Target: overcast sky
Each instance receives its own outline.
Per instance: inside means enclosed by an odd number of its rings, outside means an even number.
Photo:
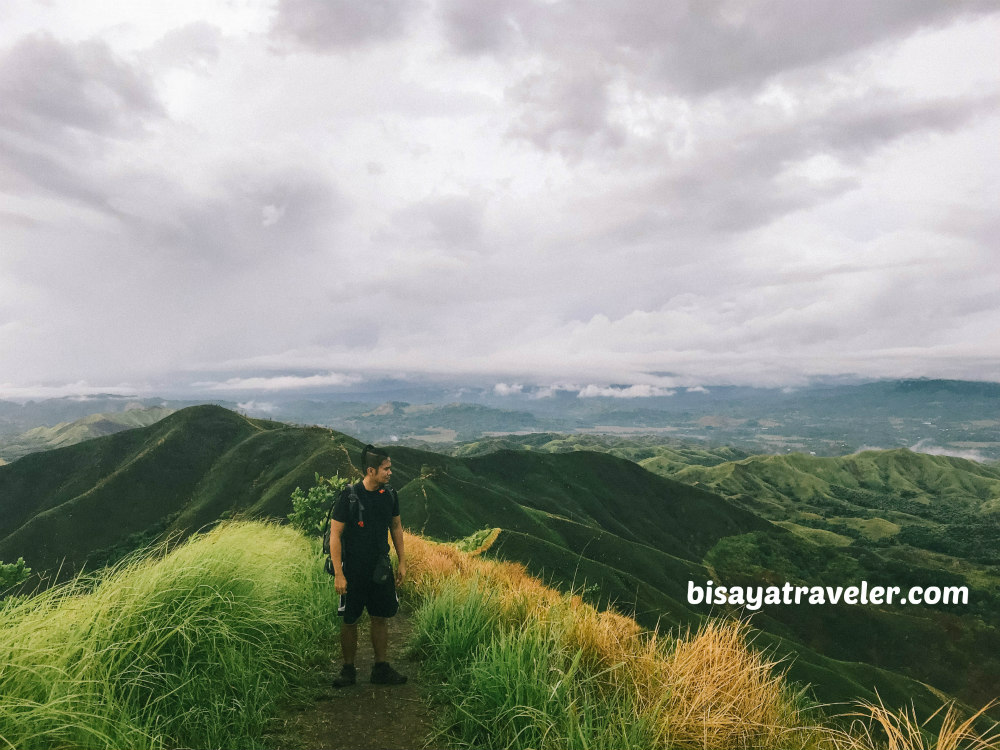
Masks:
[[[1000,9],[995,2],[920,0],[633,1],[509,0],[171,0],[4,0],[0,16],[0,396],[188,384],[335,385],[387,374],[495,377],[505,383],[635,383],[637,395],[680,384],[792,384],[817,375],[921,376],[1000,380]]]

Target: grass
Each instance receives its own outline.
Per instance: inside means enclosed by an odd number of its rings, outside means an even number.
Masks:
[[[821,735],[811,728],[800,698],[789,690],[780,671],[764,655],[745,646],[746,625],[736,622],[713,622],[681,638],[642,631],[632,620],[610,611],[599,612],[576,596],[563,595],[541,585],[518,565],[468,557],[448,547],[408,537],[407,546],[415,587],[425,598],[417,612],[413,646],[442,685],[447,718],[439,739],[454,747],[539,748],[667,747],[686,748],[818,747]]]
[[[31,598],[5,602],[0,615],[0,747],[65,748],[257,747],[263,727],[275,712],[275,702],[289,695],[314,659],[330,650],[332,589],[317,566],[308,540],[288,528],[256,523],[229,523],[168,553],[162,549],[146,559],[133,558],[95,577],[80,578]]]
[[[1000,745],[1000,729],[997,724],[981,733],[975,729],[975,723],[991,706],[986,706],[962,721],[952,703],[941,707],[938,713],[944,712],[938,732],[928,731],[926,727],[933,716],[921,723],[912,710],[891,711],[883,705],[864,702],[858,706],[857,718],[850,732],[834,733],[833,738],[835,750],[972,750],[996,750]]]
[[[789,521],[775,521],[774,524],[790,531],[805,539],[820,545],[839,547],[850,546],[853,541],[851,538],[828,530],[808,527]]]
[[[474,557],[455,548],[408,535],[409,594],[420,599],[411,647],[422,657],[428,673],[436,681],[444,718],[432,745],[462,748],[659,748],[688,749],[795,748],[819,750],[986,750],[1000,746],[997,727],[981,732],[974,727],[988,707],[961,722],[952,705],[944,708],[936,733],[927,729],[934,716],[919,725],[915,713],[862,703],[857,713],[831,720],[790,686],[782,666],[751,645],[748,624],[732,620],[710,620],[696,630],[665,635],[641,630],[633,620],[609,611],[599,612],[576,596],[560,594],[530,577],[520,565]]]
[[[532,573],[562,586],[588,583],[587,602],[632,607],[642,626],[694,624],[707,610],[685,603],[686,582],[708,576],[701,563],[721,538],[774,528],[755,517],[733,511],[719,499],[655,476],[619,458],[580,452],[556,455],[505,451],[473,460],[446,457],[402,446],[393,448],[394,475],[406,524],[441,539],[461,539],[487,526],[505,529],[485,556],[522,560]],[[347,473],[362,446],[350,438],[317,428],[299,429],[245,418],[221,408],[205,406],[180,411],[156,425],[24,458],[0,470],[0,560],[16,560],[21,554],[37,574],[62,567],[62,575],[108,561],[162,534],[199,527],[235,513],[281,517],[288,513],[288,497],[296,485],[306,487],[315,474]],[[812,683],[821,701],[876,700],[872,686],[895,705],[911,697],[921,714],[932,712],[940,701],[914,680],[918,679],[977,706],[992,697],[1000,633],[996,629],[995,577],[983,562],[975,566],[983,593],[970,593],[970,605],[955,622],[916,608],[887,615],[869,610],[800,622],[799,611],[786,609],[770,619],[758,617],[758,625],[785,640],[774,646],[800,654],[791,669],[796,680]],[[885,582],[898,578],[895,561],[878,559],[901,554],[906,544],[861,551],[859,539],[838,560],[843,567],[858,557],[871,569],[886,568]],[[942,565],[914,561],[904,572],[920,586],[940,579]],[[934,541],[990,549],[977,534],[943,535],[928,521]],[[855,633],[879,628],[879,653]],[[724,449],[690,459],[712,464],[728,457]],[[857,533],[838,524],[827,529],[845,536],[825,537],[843,542]],[[622,453],[641,461],[653,447],[638,445]],[[822,530],[804,531],[819,524],[793,516],[803,534],[823,535]],[[567,447],[588,447],[589,437],[564,438]],[[821,515],[853,513],[823,506]],[[878,511],[888,520],[898,520],[897,511]],[[967,573],[947,568],[949,579]],[[746,466],[746,482],[756,474]],[[856,664],[832,663],[830,657]]]
[[[982,733],[982,712],[963,720],[951,705],[941,709],[933,732],[910,711],[892,712],[881,705],[865,704],[835,726],[789,686],[783,666],[752,645],[746,623],[711,619],[694,631],[650,632],[618,613],[594,609],[578,596],[558,593],[527,574],[523,566],[477,556],[493,535],[479,534],[467,541],[472,553],[407,534],[409,574],[402,593],[417,603],[412,648],[423,657],[426,673],[436,684],[444,718],[433,745],[458,748],[603,748],[881,750],[986,750],[1000,746],[997,726]],[[300,687],[312,681],[310,670],[335,651],[334,590],[317,562],[316,545],[292,529],[267,523],[229,522],[170,551],[163,548],[29,598],[11,598],[0,606],[0,748],[260,748],[267,723]]]

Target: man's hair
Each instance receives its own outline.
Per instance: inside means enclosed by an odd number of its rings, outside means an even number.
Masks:
[[[377,471],[383,462],[389,458],[384,449],[379,449],[369,444],[363,450],[361,456],[361,469],[363,474],[367,474],[368,469],[372,468]]]

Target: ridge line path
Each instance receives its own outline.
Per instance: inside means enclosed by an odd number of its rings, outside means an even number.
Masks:
[[[412,630],[412,614],[402,609],[389,622],[389,659],[393,666],[409,678],[406,684],[397,686],[373,685],[368,680],[373,659],[367,613],[362,616],[356,660],[358,680],[356,685],[344,688],[333,688],[330,681],[339,673],[341,664],[338,645],[335,649],[328,667],[322,672],[320,685],[311,704],[294,705],[284,708],[267,732],[263,741],[267,747],[283,750],[417,750],[425,747],[433,728],[434,716],[421,675],[420,663],[406,656],[406,644]]]

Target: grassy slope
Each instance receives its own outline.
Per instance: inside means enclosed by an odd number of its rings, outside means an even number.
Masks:
[[[998,498],[997,468],[953,458],[898,451],[870,452],[837,460],[803,456],[758,456],[729,462],[716,450],[651,441],[539,434],[468,444],[455,452],[479,456],[493,447],[508,450],[519,444],[533,452],[557,452],[598,448],[642,462],[643,467],[728,495],[744,506],[772,519],[796,518],[807,525],[778,521],[807,541],[799,542],[775,529],[754,538],[743,552],[699,575],[732,584],[756,585],[789,581],[802,585],[852,585],[864,580],[883,585],[970,585],[970,605],[947,608],[853,607],[777,607],[754,616],[760,628],[810,648],[801,652],[792,676],[824,685],[819,691],[830,698],[853,689],[844,680],[863,685],[879,684],[884,697],[893,691],[898,698],[911,688],[903,682],[891,686],[863,664],[878,665],[932,684],[981,704],[993,697],[1000,665],[999,595],[1000,572],[997,568],[915,546],[896,545],[893,532],[917,524],[940,528],[944,542],[963,537],[942,521],[983,518],[987,529]],[[538,574],[597,581],[605,595],[637,608],[637,618],[648,626],[656,612],[671,612],[670,623],[686,610],[674,605],[685,596],[677,587],[660,589],[646,572],[641,585],[624,586],[616,573],[604,569],[605,553],[589,555],[584,540],[575,539],[567,548],[584,554],[559,554],[549,545],[536,551],[531,570]],[[500,547],[521,560],[532,542],[502,535]],[[621,565],[622,569],[649,571],[655,563],[640,555]],[[766,544],[784,548],[786,557],[761,564]],[[801,568],[803,559],[811,555],[822,563]],[[703,557],[687,552],[686,559],[701,564]],[[698,463],[679,470],[679,460]],[[823,654],[843,661],[825,664]],[[624,551],[627,545],[612,542],[611,547]]]
[[[336,599],[328,576],[316,565],[313,545],[292,529],[256,523],[223,525],[165,555],[158,554],[106,571],[96,579],[82,578],[34,597],[0,601],[0,744],[6,747],[69,748],[260,747],[260,737],[278,702],[307,680],[309,666],[330,654],[335,634],[329,619]]]
[[[704,608],[689,606],[686,601],[687,580],[703,582],[713,576],[705,567],[648,550],[644,555],[634,555],[620,568],[602,561],[600,555],[584,557],[563,547],[542,542],[523,534],[504,531],[500,535],[487,554],[500,559],[522,562],[530,573],[558,588],[592,592],[585,599],[599,608],[609,608],[633,618],[646,628],[696,627],[703,619]],[[864,662],[831,658],[811,648],[801,646],[799,634],[761,612],[753,618],[755,645],[770,650],[786,661],[790,679],[809,686],[820,701],[834,703],[854,698],[876,700],[874,685],[887,705],[905,705],[911,702],[925,710],[938,704],[939,698],[918,680]],[[637,564],[650,573],[641,579],[624,571]],[[609,541],[619,561],[625,552],[619,540]],[[866,632],[863,621],[857,632]],[[821,616],[829,616],[829,611],[824,609]]]
[[[328,618],[336,600],[329,580],[316,561],[316,545],[292,529],[257,523],[229,523],[176,547],[33,597],[0,602],[0,743],[14,747],[244,747],[267,748],[265,729],[278,706],[314,679],[335,647],[336,624]],[[871,750],[877,746],[861,732],[852,738],[832,729],[800,699],[765,653],[746,645],[746,628],[731,623],[707,622],[695,632],[652,637],[625,616],[597,611],[526,576],[520,566],[491,561],[407,535],[411,571],[403,593],[418,605],[414,646],[425,659],[427,679],[438,680],[445,722],[434,746],[688,748]],[[971,730],[968,744],[957,745],[939,737],[936,746],[993,747],[988,736],[977,745]]]
[[[586,589],[588,601],[634,616],[644,627],[696,625],[705,609],[686,605],[688,579],[703,582],[714,574],[700,562],[719,540],[744,528],[770,532],[773,527],[726,504],[710,493],[654,476],[627,461],[609,455],[580,452],[562,455],[506,450],[461,461],[409,449],[394,449],[394,466],[421,467],[418,477],[400,489],[401,510],[411,527],[437,538],[455,539],[488,525],[504,529],[489,554],[526,564],[530,572],[558,586]],[[760,635],[761,641],[783,655],[795,654],[791,678],[813,685],[817,696],[826,701],[846,700],[848,695],[875,700],[874,685],[887,702],[910,702],[925,708],[938,704],[938,697],[914,679],[864,663],[834,659],[792,641],[793,631],[780,622],[762,614],[754,618],[757,626],[781,636]],[[628,515],[618,516],[611,509],[628,507]]]
[[[831,706],[834,715],[850,711],[851,732],[832,730],[818,718],[760,647],[768,645],[759,636],[748,649],[746,626],[712,620],[691,631],[653,634],[639,630],[633,620],[606,610],[599,612],[574,597],[538,585],[520,566],[468,558],[447,545],[436,545],[412,536],[406,540],[412,567],[409,585],[419,594],[415,645],[425,657],[426,674],[442,681],[443,725],[431,744],[463,747],[556,748],[568,747],[773,748],[867,750],[887,747],[872,724],[889,728],[902,741],[891,746],[993,748],[1000,732],[986,720],[977,734],[972,720],[961,726],[939,713],[917,730],[923,709],[892,716],[880,706]],[[858,687],[866,682],[868,666],[845,675],[840,664],[830,663],[833,678],[851,685],[848,678],[859,677]],[[459,546],[478,539],[477,553],[492,552],[503,537],[476,535]],[[906,693],[884,697],[888,704],[906,701]]]
[[[650,545],[680,557],[699,559],[720,537],[746,530],[767,528],[769,524],[724,502],[711,493],[653,475],[630,462],[608,455],[578,452],[562,455],[507,451],[461,460],[405,449],[393,450],[394,465],[419,463],[428,469],[413,485],[401,487],[401,499],[408,499],[407,511],[413,527],[422,528],[431,536],[464,536],[486,525],[535,534],[550,541],[559,539],[552,531],[539,531],[539,526],[548,527],[544,514],[550,514],[608,531],[628,540]],[[450,502],[435,507],[432,496],[450,498]],[[423,500],[423,489],[428,488],[428,501]]]

